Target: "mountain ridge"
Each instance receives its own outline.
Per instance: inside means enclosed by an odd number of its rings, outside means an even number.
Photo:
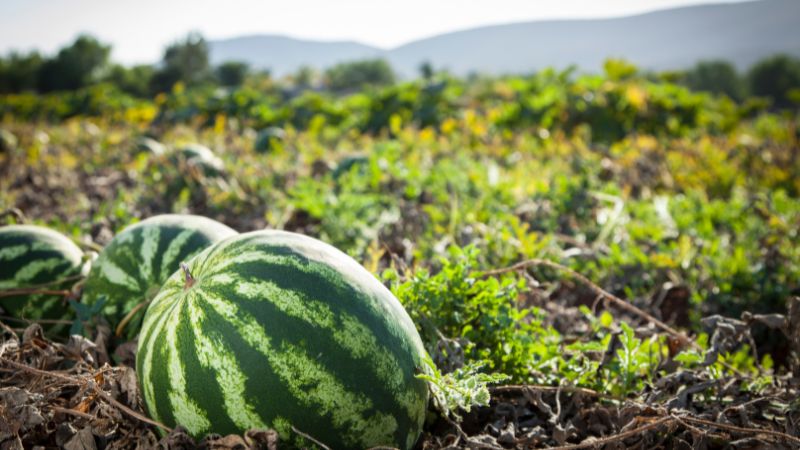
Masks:
[[[444,68],[461,75],[476,72],[495,74],[529,72],[548,66],[563,67],[575,65],[584,70],[598,70],[607,57],[622,57],[648,70],[684,69],[703,59],[726,59],[742,70],[759,59],[775,53],[800,54],[800,0],[760,0],[745,2],[686,6],[621,17],[590,19],[563,19],[528,21],[489,25],[449,32],[416,40],[390,49],[384,49],[351,40],[326,42],[278,35],[251,35],[210,42],[212,64],[234,59],[246,61],[256,68],[269,68],[278,76],[293,72],[303,65],[323,69],[340,62],[377,57],[386,58],[400,75],[412,76],[423,61],[429,61],[437,68]]]

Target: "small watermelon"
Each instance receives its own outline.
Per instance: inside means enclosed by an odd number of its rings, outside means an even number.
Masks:
[[[411,449],[421,433],[428,400],[427,383],[415,376],[423,370],[424,347],[412,321],[397,299],[371,274],[350,257],[331,246],[308,236],[280,231],[257,231],[234,236],[211,246],[170,277],[148,308],[138,344],[137,371],[148,411],[153,418],[170,426],[183,425],[197,438],[207,433],[239,433],[252,428],[272,428],[288,439],[299,429],[334,449],[385,447]]]
[[[177,165],[184,164],[190,168],[194,168],[204,175],[213,177],[221,175],[224,171],[224,166],[223,162],[212,150],[205,146],[198,144],[189,144],[180,148],[171,154],[172,163]]]
[[[146,137],[142,137],[137,140],[135,147],[135,153],[145,153],[150,154],[154,156],[160,156],[164,155],[166,151],[166,147],[161,143],[152,138]]]
[[[332,174],[333,179],[336,180],[345,174],[350,172],[352,170],[356,170],[363,173],[369,165],[369,158],[364,155],[351,155],[342,159],[336,166]]]
[[[128,227],[112,239],[95,260],[84,287],[83,302],[91,305],[104,298],[103,314],[116,329],[120,326],[123,319],[136,307],[138,312],[125,326],[127,337],[131,338],[138,334],[138,328],[145,310],[145,303],[153,298],[165,280],[179,268],[180,263],[186,261],[213,243],[236,234],[234,230],[214,220],[200,216],[167,214],[155,216]]]
[[[17,138],[14,134],[9,131],[4,129],[0,129],[0,153],[4,153],[9,152],[16,149],[18,142]]]
[[[274,151],[282,147],[282,143],[286,137],[286,133],[283,129],[276,127],[268,127],[259,133],[256,139],[254,148],[257,153],[266,153]]]
[[[0,226],[0,290],[22,289],[40,286],[47,290],[66,290],[75,284],[84,267],[82,251],[67,237],[55,231],[40,226],[22,225]],[[71,318],[72,311],[64,296],[58,295],[36,294],[37,295],[18,295],[10,297],[0,297],[0,305],[7,315],[17,318],[32,320],[62,320]],[[68,325],[56,325],[43,323],[45,329],[56,333],[68,329]]]

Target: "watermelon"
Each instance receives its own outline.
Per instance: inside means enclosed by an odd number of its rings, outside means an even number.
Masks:
[[[12,225],[0,227],[0,290],[18,289],[46,285],[46,290],[61,290],[68,289],[77,282],[76,277],[81,275],[84,267],[82,251],[67,237],[55,231],[43,227],[26,225]],[[35,295],[20,295],[9,297],[0,297],[0,304],[6,315],[35,321],[43,319],[70,319],[72,311],[64,296],[37,294]],[[44,328],[54,333],[68,329],[66,325],[44,324]]]
[[[145,310],[144,303],[152,299],[166,279],[179,268],[180,263],[189,259],[213,243],[236,234],[234,230],[214,220],[200,216],[167,214],[152,217],[124,229],[104,248],[93,265],[84,287],[83,302],[90,305],[104,298],[103,314],[120,335],[122,331],[121,325],[127,330],[126,336],[132,339],[136,335]],[[122,324],[122,320],[140,304],[138,311],[128,324]]]
[[[281,148],[281,142],[285,140],[286,136],[286,132],[282,129],[277,127],[268,127],[259,133],[256,139],[254,148],[257,153],[265,153],[277,150],[277,149]]]
[[[16,148],[18,142],[17,138],[14,134],[9,131],[4,129],[0,129],[0,153],[10,152]]]
[[[150,154],[156,156],[162,156],[166,152],[166,148],[163,144],[159,142],[154,139],[147,137],[142,137],[137,140],[135,148],[135,153],[145,153]]]
[[[252,428],[273,428],[285,439],[293,436],[293,428],[310,435],[331,448],[367,448],[381,446],[411,449],[421,433],[428,399],[427,383],[414,376],[424,369],[424,347],[412,321],[397,299],[371,274],[347,255],[323,242],[298,234],[272,230],[241,234],[215,244],[188,262],[184,270],[172,274],[147,310],[138,344],[137,370],[146,406],[152,418],[170,426],[183,425],[196,438],[208,433],[239,433]]]
[[[343,175],[355,169],[361,173],[363,173],[369,165],[369,158],[364,155],[351,155],[342,159],[336,166],[332,174],[333,179],[337,180]]]
[[[224,165],[222,160],[211,150],[207,147],[199,144],[194,143],[183,146],[174,152],[171,157],[173,164],[186,164],[188,167],[198,169],[203,175],[210,176],[220,176],[224,171]]]

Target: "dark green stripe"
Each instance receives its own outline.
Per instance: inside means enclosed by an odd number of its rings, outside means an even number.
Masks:
[[[165,233],[165,231],[161,229],[161,234],[152,263],[152,281],[158,284],[163,284],[166,280],[161,278],[161,270],[164,256],[172,241],[178,233]]]
[[[204,367],[200,363],[195,346],[196,339],[189,319],[188,302],[184,302],[179,313],[181,317],[177,331],[177,347],[180,359],[184,364],[184,371],[186,382],[186,392],[189,397],[195,400],[199,408],[203,409],[212,424],[213,432],[224,434],[238,433],[238,429],[229,417],[225,409],[223,394],[220,387],[215,381],[215,370]],[[215,314],[208,308],[203,308],[206,319],[203,330],[210,336],[228,333],[224,328],[227,323]],[[250,374],[259,372],[245,372]]]
[[[32,263],[41,260],[58,258],[63,260],[63,263],[46,272],[40,272],[40,275],[32,280],[31,285],[54,281],[65,277],[60,277],[52,278],[53,275],[59,275],[65,272],[73,271],[77,272],[76,266],[60,252],[52,250],[41,250],[33,251],[29,250],[16,259],[9,261],[3,261],[0,267],[0,279],[7,280],[13,280],[18,272]]]
[[[187,262],[193,257],[200,253],[200,252],[212,243],[208,241],[207,237],[199,233],[194,233],[181,248],[181,249],[178,255],[172,262],[173,268],[173,272],[179,270],[181,262]]]

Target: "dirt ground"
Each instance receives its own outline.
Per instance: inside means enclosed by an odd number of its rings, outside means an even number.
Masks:
[[[619,398],[587,389],[536,385],[493,387],[491,405],[464,414],[460,424],[441,417],[428,422],[417,449],[466,448],[653,449],[657,448],[718,449],[800,448],[800,378],[789,375],[774,377],[772,384],[761,388],[757,396],[742,388],[753,381],[749,376],[712,378],[707,371],[680,371],[664,376],[635,397]],[[186,449],[270,449],[286,447],[272,430],[252,430],[241,436],[210,435],[198,442],[180,428],[170,430],[146,418],[135,375],[135,342],[121,343],[109,354],[110,330],[99,325],[92,340],[73,335],[65,344],[46,339],[39,325],[31,325],[20,332],[2,323],[0,357],[0,450],[61,447],[70,450],[141,448]],[[712,344],[722,349],[731,340],[743,339],[754,322],[766,323],[787,336],[795,352],[800,348],[800,298],[791,299],[788,314],[751,318],[749,322],[718,318]],[[571,312],[564,309],[559,316],[567,317]]]

